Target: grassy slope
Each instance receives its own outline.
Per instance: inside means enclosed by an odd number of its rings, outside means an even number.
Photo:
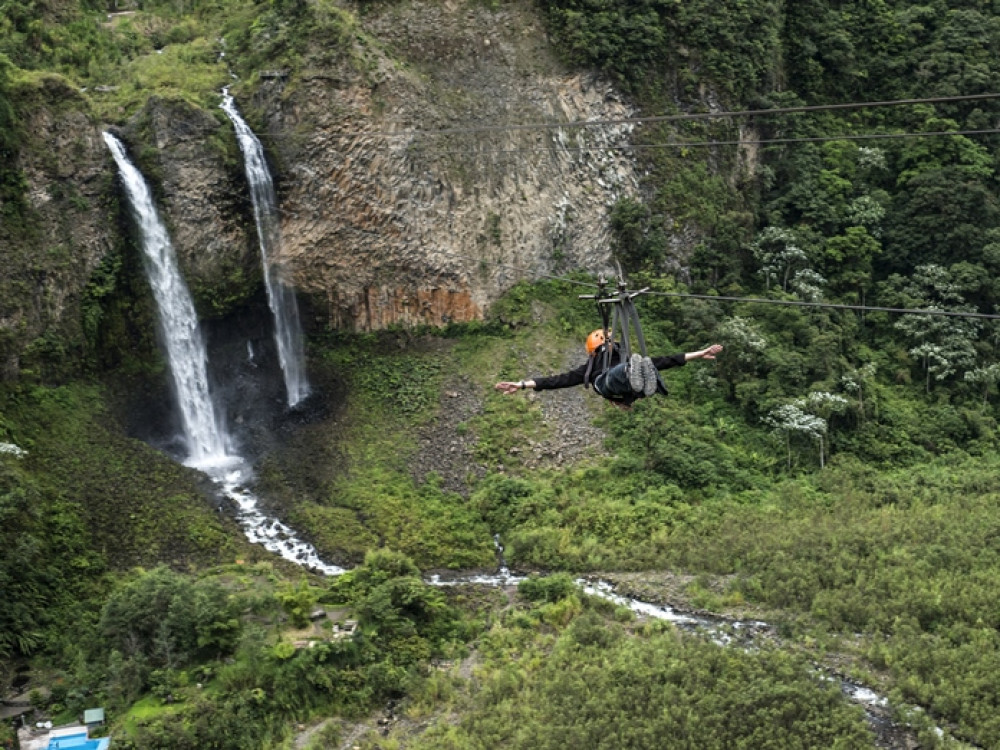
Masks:
[[[346,381],[346,403],[341,411],[323,424],[309,426],[263,469],[264,487],[291,505],[290,520],[310,533],[322,551],[355,564],[369,547],[386,546],[408,553],[422,568],[477,568],[494,566],[495,559],[490,531],[474,508],[461,495],[443,490],[437,482],[416,483],[410,465],[416,452],[416,431],[433,419],[440,406],[441,379],[451,357],[438,351],[400,351],[396,346],[357,341],[338,347],[327,354],[320,368],[342,374]]]
[[[52,389],[36,388],[9,391],[3,403],[3,419],[9,439],[29,452],[19,463],[40,484],[46,497],[70,503],[85,525],[90,547],[103,555],[108,565],[115,568],[136,565],[150,565],[166,561],[178,566],[218,561],[253,551],[241,538],[234,523],[224,518],[213,508],[201,474],[186,469],[159,452],[124,436],[104,408],[101,388],[94,385],[75,384]]]

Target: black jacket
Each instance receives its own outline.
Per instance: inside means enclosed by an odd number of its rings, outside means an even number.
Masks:
[[[615,345],[611,354],[610,360],[605,367],[605,346],[600,347],[580,366],[569,371],[555,375],[538,377],[534,378],[535,384],[535,390],[550,390],[571,387],[584,384],[586,377],[588,385],[593,383],[597,376],[621,362],[621,353],[619,347]],[[686,361],[685,352],[664,356],[650,358],[657,370],[663,370],[685,365]],[[661,382],[658,386],[657,392],[663,395],[667,395],[667,391]],[[619,401],[630,403],[636,400],[639,396],[631,398],[624,398]],[[588,365],[592,369],[587,377]]]

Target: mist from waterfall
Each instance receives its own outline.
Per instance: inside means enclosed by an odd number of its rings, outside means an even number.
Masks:
[[[110,133],[104,131],[103,136],[115,160],[128,197],[131,210],[140,232],[144,264],[157,307],[162,338],[167,351],[169,369],[175,390],[188,452],[186,463],[190,465],[213,463],[226,456],[226,435],[210,394],[207,370],[206,350],[192,299],[178,267],[175,253],[165,227],[158,214],[149,189],[142,175],[129,159],[122,143]]]
[[[224,88],[222,108],[233,123],[244,159],[245,171],[251,194],[269,305],[274,318],[275,338],[286,389],[288,407],[294,407],[310,393],[306,376],[304,347],[297,305],[293,289],[284,283],[279,267],[273,260],[280,246],[280,222],[276,195],[261,143],[240,115],[228,90]]]

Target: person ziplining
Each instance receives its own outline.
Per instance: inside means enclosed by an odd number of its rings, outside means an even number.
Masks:
[[[495,389],[506,394],[526,389],[539,391],[573,387],[579,385],[592,385],[596,393],[618,406],[628,408],[640,398],[668,394],[658,371],[680,366],[693,359],[713,359],[724,348],[718,344],[713,344],[702,350],[656,357],[644,356],[638,353],[633,354],[624,362],[622,358],[622,348],[613,341],[609,352],[603,328],[592,332],[585,340],[589,359],[578,367],[563,373],[514,382],[502,381],[495,384]]]
[[[501,380],[494,387],[505,395],[529,388],[533,390],[550,390],[571,387],[578,385],[592,386],[597,393],[617,406],[628,408],[639,398],[668,394],[658,371],[684,365],[692,359],[713,359],[724,348],[718,344],[713,344],[701,350],[652,358],[647,356],[644,338],[633,298],[649,290],[629,291],[619,266],[617,296],[607,297],[605,290],[608,281],[602,276],[598,283],[598,293],[594,295],[580,295],[581,299],[595,299],[604,324],[603,328],[592,331],[586,339],[587,361],[575,368],[564,373],[514,382]],[[630,347],[630,326],[637,339],[639,352],[632,354]],[[621,331],[620,340],[614,340],[614,331]]]

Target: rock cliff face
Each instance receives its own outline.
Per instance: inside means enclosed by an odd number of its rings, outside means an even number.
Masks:
[[[27,142],[13,166],[20,173],[26,188],[21,201],[0,202],[0,380],[17,376],[25,349],[34,360],[57,361],[81,356],[85,284],[114,245],[116,232],[108,200],[111,174],[107,168],[107,149],[86,111],[84,99],[58,77],[42,78],[26,95],[22,125]]]
[[[638,181],[627,145],[632,126],[556,127],[551,124],[628,118],[632,109],[606,80],[568,72],[553,56],[532,3],[510,2],[492,10],[479,3],[445,2],[376,3],[360,20],[349,55],[308,55],[301,69],[235,86],[237,103],[257,125],[274,167],[282,211],[283,244],[276,257],[288,282],[310,298],[324,325],[361,330],[479,319],[501,292],[522,279],[577,269],[600,270],[608,262],[608,209],[620,196],[637,191]],[[31,109],[32,143],[19,154],[19,166],[27,181],[33,236],[0,233],[5,272],[0,291],[0,376],[15,377],[27,350],[46,346],[47,337],[82,348],[87,306],[109,258],[127,247],[125,213],[115,213],[115,168],[99,134],[106,127],[94,119],[81,95],[62,84],[57,103],[41,101]],[[155,192],[189,286],[203,315],[223,314],[246,302],[260,285],[259,255],[250,202],[232,127],[223,113],[153,96],[120,133]]]
[[[367,330],[398,324],[432,324],[478,319],[500,292],[522,278],[580,268],[604,269],[608,258],[608,209],[620,196],[637,190],[637,179],[629,151],[618,149],[629,141],[629,124],[584,128],[524,127],[529,124],[626,119],[632,111],[607,81],[567,73],[554,59],[532,5],[507,3],[501,9],[447,2],[387,4],[361,19],[366,37],[379,42],[356,51],[372,72],[362,75],[345,69],[304,76],[293,84],[279,77],[267,80],[255,103],[266,115],[268,142],[282,164],[283,248],[279,259],[294,286],[325,301],[329,325]]]
[[[141,114],[126,128],[125,136],[130,142],[143,145],[140,167],[146,170],[148,179],[155,180],[161,210],[168,223],[172,242],[202,316],[224,312],[228,304],[246,299],[250,287],[262,284],[258,245],[251,204],[240,155],[231,123],[220,110],[204,111],[185,102],[169,101],[154,97],[149,100]]]

